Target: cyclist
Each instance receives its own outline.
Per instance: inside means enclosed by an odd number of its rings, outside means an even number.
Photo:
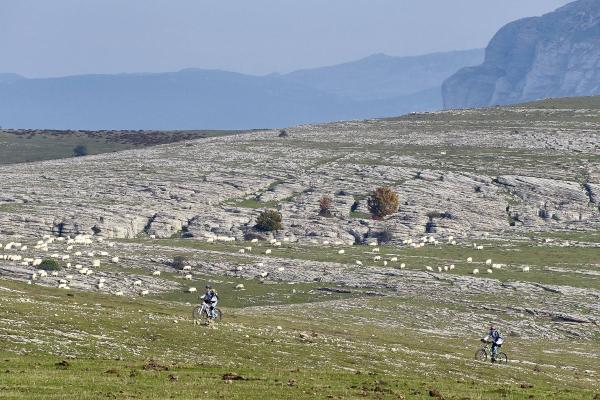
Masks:
[[[493,363],[495,360],[497,355],[498,349],[501,345],[503,341],[503,339],[502,335],[498,329],[492,324],[493,325],[490,325],[489,331],[487,337],[486,336],[487,341],[492,343],[492,356],[491,358]]]
[[[206,290],[204,295],[200,296],[200,298],[209,308],[209,318],[213,319],[217,317],[215,309],[218,302],[218,296],[216,292],[211,285],[206,285]]]

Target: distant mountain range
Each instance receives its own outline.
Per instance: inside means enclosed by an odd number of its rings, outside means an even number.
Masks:
[[[14,128],[83,129],[238,129],[284,127],[291,125],[349,119],[359,119],[400,115],[408,112],[433,110],[442,108],[441,84],[448,77],[463,67],[481,64],[484,54],[481,49],[409,57],[394,57],[383,55],[374,55],[358,61],[327,67],[303,70],[283,75],[254,76],[216,70],[189,69],[171,73],[102,75],[87,75],[40,79],[29,79],[13,74],[0,74],[0,126]]]
[[[467,108],[525,102],[533,100],[548,98],[599,95],[600,91],[600,0],[578,0],[540,17],[525,18],[511,23],[502,28],[493,38],[486,49],[485,61],[480,66],[464,68],[448,79],[443,86],[444,107],[449,108]]]

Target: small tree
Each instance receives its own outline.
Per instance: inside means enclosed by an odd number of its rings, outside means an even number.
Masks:
[[[261,231],[278,231],[283,229],[282,220],[282,215],[278,211],[274,210],[264,210],[259,216],[256,223],[255,228]]]
[[[73,148],[73,153],[75,157],[79,157],[88,155],[88,151],[86,146],[81,144],[79,144]]]
[[[39,268],[46,271],[57,271],[61,270],[61,268],[57,261],[50,259],[45,259],[40,263]]]
[[[319,206],[320,208],[319,215],[325,217],[331,217],[332,215],[331,211],[332,201],[331,197],[327,196],[322,196],[319,201]]]
[[[185,256],[181,255],[178,255],[174,257],[172,262],[171,265],[175,268],[179,270],[182,270],[185,265],[187,265],[187,260]]]
[[[374,218],[380,219],[396,212],[399,207],[399,199],[397,194],[389,187],[380,187],[373,191],[368,199],[368,207]]]

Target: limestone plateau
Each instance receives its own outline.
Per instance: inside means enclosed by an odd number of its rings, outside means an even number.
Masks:
[[[86,157],[0,166],[0,236],[34,238],[45,234],[62,235],[88,234],[108,238],[134,238],[141,234],[165,238],[184,233],[191,241],[221,234],[241,240],[254,230],[256,217],[263,208],[277,208],[282,213],[284,229],[278,235],[306,245],[326,237],[349,244],[364,244],[386,230],[393,234],[392,243],[400,244],[407,238],[428,233],[465,238],[518,236],[531,231],[599,230],[600,226],[600,112],[594,104],[576,108],[567,101],[515,107],[416,114],[398,118],[300,126],[287,130],[287,137],[280,137],[279,131],[271,130],[164,145],[148,148]],[[381,222],[369,218],[366,198],[378,186],[391,186],[400,196],[400,210]],[[319,217],[319,199],[326,194],[333,199],[332,218]]]

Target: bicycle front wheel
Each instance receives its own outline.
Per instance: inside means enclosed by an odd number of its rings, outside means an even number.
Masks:
[[[501,352],[497,354],[496,358],[496,362],[502,364],[507,364],[508,362],[508,357],[505,353]]]
[[[208,317],[202,305],[198,305],[193,308],[192,314],[192,318],[194,322],[206,322],[208,318]]]
[[[487,353],[485,349],[479,349],[475,354],[475,360],[482,361],[486,361],[488,357]]]

